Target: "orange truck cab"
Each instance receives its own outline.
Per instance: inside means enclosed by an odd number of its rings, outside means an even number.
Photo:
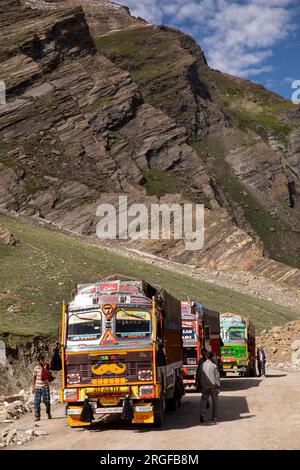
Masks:
[[[63,304],[61,332],[62,360],[62,382],[61,399],[65,403],[68,423],[71,427],[88,425],[92,423],[83,419],[83,408],[87,405],[92,411],[94,419],[98,416],[117,414],[133,423],[151,423],[161,427],[165,410],[175,410],[179,404],[184,391],[182,381],[182,366],[181,303],[164,290],[152,286],[146,282],[129,278],[114,277],[106,280],[88,284],[78,284],[72,301],[67,305]]]

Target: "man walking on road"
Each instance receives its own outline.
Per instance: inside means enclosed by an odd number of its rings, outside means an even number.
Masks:
[[[257,362],[258,368],[259,376],[260,378],[263,374],[264,378],[266,376],[265,369],[266,359],[266,355],[264,350],[262,346],[260,346],[257,350],[257,354],[256,359],[257,357]]]
[[[34,395],[34,401],[35,421],[39,421],[41,412],[41,399],[43,398],[46,408],[46,412],[48,416],[48,420],[52,418],[51,413],[50,397],[49,378],[50,373],[45,363],[44,358],[40,353],[37,358],[38,362],[34,369],[34,374],[32,384],[32,392]]]
[[[219,370],[216,364],[211,361],[214,357],[214,353],[208,351],[207,356],[207,360],[201,364],[200,369],[198,375],[198,388],[202,391],[202,395],[200,405],[200,422],[204,423],[205,412],[210,395],[212,398],[212,420],[215,421],[217,420],[217,406],[218,396],[220,392],[220,377]]]

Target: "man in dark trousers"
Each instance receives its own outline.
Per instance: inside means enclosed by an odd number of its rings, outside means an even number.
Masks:
[[[265,369],[266,359],[266,355],[263,347],[262,346],[259,346],[258,350],[257,348],[257,354],[256,356],[258,368],[259,377],[264,376],[264,377],[266,376]]]
[[[207,360],[201,364],[199,368],[199,372],[197,376],[199,389],[202,391],[202,395],[200,405],[200,422],[204,423],[205,412],[210,395],[212,398],[212,420],[217,422],[217,406],[218,396],[220,392],[220,375],[218,366],[213,362],[214,354],[213,352],[207,352]]]
[[[35,421],[39,421],[41,412],[41,399],[43,398],[46,408],[46,412],[48,416],[48,420],[52,418],[51,414],[50,395],[49,380],[48,380],[51,375],[48,366],[45,362],[43,355],[39,354],[37,358],[38,364],[34,367],[34,373],[32,383],[32,392],[34,395],[34,401]]]

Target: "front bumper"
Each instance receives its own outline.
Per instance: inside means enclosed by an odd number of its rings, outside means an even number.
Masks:
[[[237,374],[241,372],[246,372],[247,370],[248,369],[244,366],[234,366],[222,365],[223,372],[237,373],[235,374]]]
[[[139,404],[134,406],[133,407],[133,417],[132,422],[133,424],[137,423],[154,424],[154,407],[150,404]],[[92,423],[81,422],[80,417],[83,407],[79,405],[74,406],[70,406],[67,411],[68,425],[72,427],[81,426],[87,426]],[[92,405],[97,405],[91,401],[91,405],[93,406],[93,411],[95,415],[104,416],[115,414],[122,414],[123,408],[122,406],[108,407],[103,407],[99,408]]]
[[[159,397],[159,385],[155,385],[155,397],[145,398],[140,398],[139,393],[139,386],[119,386],[97,387],[84,387],[76,389],[77,393],[76,399],[72,401],[66,399],[64,400],[68,407],[67,410],[68,424],[73,427],[76,426],[86,426],[91,423],[85,423],[80,421],[80,417],[83,407],[84,400],[88,397],[90,405],[92,406],[94,415],[100,415],[121,414],[123,410],[122,403],[126,396],[129,396],[132,401],[133,415],[132,423],[154,423],[154,409],[152,405],[152,399]]]

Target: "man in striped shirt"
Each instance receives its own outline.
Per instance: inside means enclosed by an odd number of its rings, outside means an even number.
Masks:
[[[40,353],[37,358],[38,362],[34,369],[34,372],[32,384],[32,392],[34,395],[34,403],[35,417],[35,421],[39,421],[41,412],[41,399],[43,398],[46,408],[46,412],[48,416],[48,420],[52,418],[51,414],[50,395],[49,380],[43,376],[46,376],[45,372],[47,373],[45,361],[43,356]]]

